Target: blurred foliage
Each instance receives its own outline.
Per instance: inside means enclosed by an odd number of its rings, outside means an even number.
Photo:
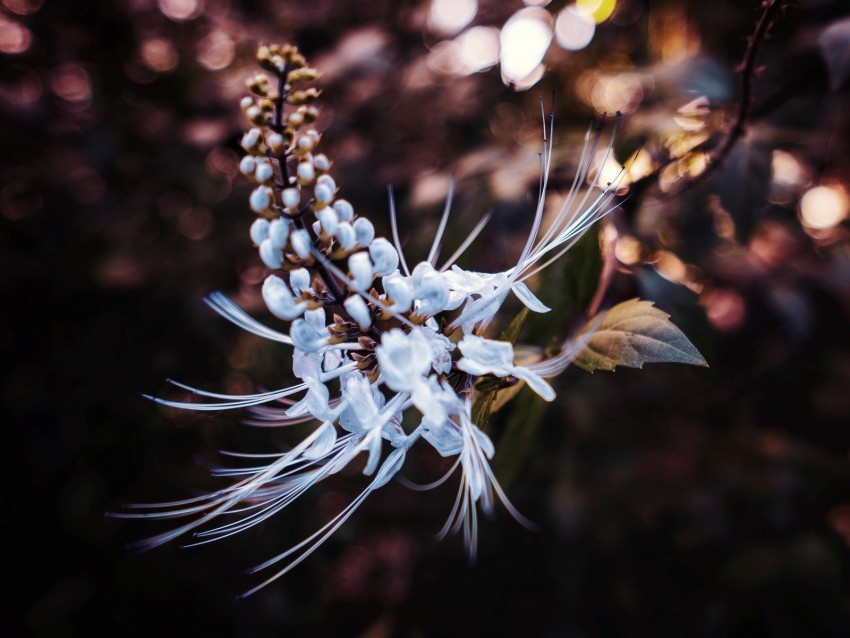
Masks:
[[[850,330],[848,32],[845,0],[784,2],[758,46],[741,133],[722,162],[710,163],[738,118],[741,63],[763,7],[758,1],[619,0],[583,49],[548,48],[529,91],[512,91],[496,63],[474,70],[458,56],[472,27],[500,29],[525,6],[520,0],[481,0],[458,33],[435,28],[427,1],[334,1],[138,0],[62,2],[3,0],[0,21],[0,94],[5,152],[0,160],[0,238],[4,412],[14,434],[7,522],[17,539],[11,550],[10,635],[262,635],[845,636],[850,625]],[[558,319],[531,317],[522,338],[560,338],[576,329],[601,277],[597,252],[609,267],[601,309],[638,295],[665,311],[707,358],[708,370],[663,365],[591,375],[571,369],[558,381],[559,402],[547,407],[526,391],[491,419],[497,466],[513,502],[540,526],[530,533],[503,516],[482,526],[478,565],[468,568],[458,538],[434,545],[430,539],[452,505],[452,488],[419,495],[394,484],[382,490],[309,562],[248,601],[233,598],[256,582],[240,571],[301,540],[347,503],[358,486],[343,480],[247,536],[187,552],[171,546],[142,556],[128,555],[124,544],[147,532],[103,517],[122,503],[182,495],[186,485],[213,487],[207,467],[222,461],[213,450],[267,451],[286,445],[281,433],[237,426],[238,415],[209,417],[158,410],[136,393],[163,391],[167,377],[231,392],[278,384],[287,354],[219,322],[200,302],[203,293],[219,287],[263,320],[260,263],[248,240],[247,185],[237,177],[243,79],[257,40],[295,41],[322,72],[323,144],[345,196],[377,222],[387,217],[386,184],[395,184],[403,240],[411,260],[425,255],[451,175],[459,184],[446,250],[452,250],[488,209],[494,219],[460,264],[481,270],[504,267],[521,251],[536,199],[541,144],[540,97],[555,93],[556,157],[547,205],[556,208],[572,179],[589,116],[623,111],[613,158],[626,167],[619,209],[536,287]],[[410,479],[427,483],[447,468],[435,454],[410,469]],[[555,25],[567,3],[555,1],[539,7]],[[611,167],[601,165],[590,179],[609,179]]]

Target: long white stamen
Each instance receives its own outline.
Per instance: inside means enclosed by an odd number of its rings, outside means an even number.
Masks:
[[[455,185],[455,181],[453,177],[450,182],[448,191],[440,223],[434,238],[426,261],[436,266],[436,262],[439,252],[442,239],[449,216],[454,195]]]
[[[223,293],[216,291],[204,298],[204,302],[216,312],[236,325],[251,333],[264,338],[289,345],[294,345],[290,337],[265,326],[248,315]]]
[[[411,273],[406,261],[399,237],[396,210],[392,185],[387,185],[389,204],[391,228],[394,244],[399,255],[401,264],[404,272],[409,277]]]

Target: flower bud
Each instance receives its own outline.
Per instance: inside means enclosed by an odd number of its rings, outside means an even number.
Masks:
[[[286,247],[290,229],[290,224],[286,219],[277,218],[270,222],[268,229],[268,236],[275,248],[281,250]]]
[[[285,146],[285,139],[281,134],[277,133],[273,133],[267,137],[267,144],[275,154],[280,154],[284,150]]]
[[[304,302],[296,301],[287,285],[281,278],[271,274],[265,281],[262,288],[262,295],[267,306],[274,315],[285,320],[292,320],[300,316],[303,312],[306,305]]]
[[[411,276],[411,282],[414,292],[414,297],[420,301],[417,313],[423,315],[434,315],[444,309],[449,297],[449,287],[442,275],[436,271],[430,263],[422,262],[416,266]]]
[[[374,238],[375,232],[373,224],[366,217],[360,217],[354,221],[353,226],[357,237],[357,241],[360,246],[364,248],[368,247]]]
[[[308,320],[304,318],[293,321],[290,327],[289,333],[295,347],[305,352],[317,352],[320,348],[328,343],[330,335],[326,328],[323,326],[321,331],[317,331],[314,322]],[[324,310],[318,310],[324,314]]]
[[[252,123],[257,124],[263,124],[262,119],[263,113],[258,106],[254,105],[246,109],[245,113],[247,117]]]
[[[309,271],[305,268],[298,268],[290,272],[290,286],[295,294],[299,294],[302,292],[311,292],[311,276]]]
[[[329,204],[332,200],[334,195],[334,191],[325,184],[317,183],[314,189],[314,196],[316,200],[325,204]]]
[[[290,235],[290,241],[293,251],[302,259],[306,259],[311,255],[312,243],[310,235],[308,231],[304,229],[296,229]]]
[[[297,150],[303,153],[312,151],[314,147],[315,148],[317,140],[313,137],[305,134],[300,137],[297,142]]]
[[[260,182],[263,183],[267,182],[271,180],[273,176],[273,170],[270,162],[258,163],[256,168],[255,175],[256,179]]]
[[[291,113],[287,117],[287,121],[289,125],[296,129],[304,124],[304,113],[296,111]]]
[[[243,157],[239,165],[239,169],[244,175],[249,176],[255,173],[257,165],[255,158],[252,156],[248,155]]]
[[[336,212],[333,208],[327,207],[317,213],[318,220],[324,233],[328,235],[333,235],[339,222],[338,216]]]
[[[374,264],[374,271],[377,276],[384,276],[388,275],[397,269],[399,264],[399,256],[393,245],[384,238],[380,237],[373,240],[369,248],[369,253]]]
[[[269,221],[263,218],[259,218],[255,220],[250,229],[250,236],[253,243],[259,246],[263,240],[265,240],[269,235]]]
[[[345,300],[343,304],[346,310],[355,322],[364,330],[368,329],[371,325],[371,318],[368,306],[364,300],[359,295],[353,295]]]
[[[315,178],[315,172],[312,163],[308,162],[299,162],[297,169],[297,175],[301,184],[309,184]]]
[[[352,225],[348,222],[340,222],[335,231],[334,235],[343,250],[348,251],[353,249],[357,242],[356,234]]]
[[[335,181],[330,175],[324,174],[318,177],[316,181],[316,185],[323,185],[328,187],[331,192],[335,193],[337,189],[337,186]],[[315,168],[315,157],[313,161]]]
[[[300,203],[300,191],[296,188],[286,188],[281,193],[281,197],[285,208],[296,211]]]
[[[316,170],[321,172],[329,170],[330,166],[330,162],[325,154],[316,154],[313,159],[313,165]]]
[[[261,259],[268,268],[273,269],[277,269],[281,267],[282,263],[282,253],[279,247],[276,247],[270,238],[266,238],[260,243],[259,252]]]
[[[286,99],[287,103],[294,105],[298,105],[305,104],[314,100],[320,96],[321,91],[313,87],[305,89],[291,92]]]
[[[347,200],[339,199],[334,202],[333,207],[335,211],[336,211],[340,221],[349,222],[354,218],[354,211],[352,205]]]
[[[241,141],[241,145],[247,152],[257,151],[257,146],[261,136],[261,130],[258,128],[252,128],[244,134]]]
[[[368,290],[372,283],[374,277],[372,265],[369,255],[365,252],[358,252],[353,254],[349,257],[348,264],[350,276],[353,278],[353,283],[356,289],[363,291]]]
[[[269,187],[261,186],[253,191],[249,199],[249,204],[252,210],[257,213],[262,213],[268,210],[271,206],[273,199],[272,191]]]
[[[385,277],[382,280],[384,290],[391,299],[393,303],[392,309],[396,312],[403,313],[410,309],[413,301],[413,289],[408,279],[401,276],[398,272]]]

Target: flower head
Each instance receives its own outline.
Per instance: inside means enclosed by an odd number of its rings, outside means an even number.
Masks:
[[[533,313],[550,310],[523,282],[560,255],[610,208],[613,193],[606,189],[591,199],[575,185],[548,230],[541,232],[544,198],[552,155],[551,126],[544,144],[542,186],[528,238],[516,264],[502,272],[486,273],[460,269],[455,262],[490,219],[485,217],[449,259],[439,266],[437,259],[453,198],[450,190],[439,229],[427,258],[410,269],[398,238],[394,200],[390,198],[393,241],[377,235],[373,223],[340,197],[327,155],[317,153],[321,135],[310,126],[319,115],[312,103],[319,91],[301,86],[317,76],[294,46],[262,45],[256,54],[261,67],[276,77],[276,84],[262,74],[248,83],[255,97],[244,98],[241,105],[254,125],[241,140],[246,153],[239,170],[257,184],[248,205],[259,216],[250,227],[250,238],[269,272],[262,286],[262,296],[272,315],[291,323],[287,334],[258,323],[219,292],[208,296],[207,303],[222,316],[254,334],[292,349],[292,373],[299,382],[280,389],[235,397],[188,388],[202,401],[182,402],[150,397],[160,404],[192,410],[252,409],[250,423],[282,427],[311,421],[316,427],[289,451],[271,456],[267,465],[218,472],[236,480],[232,485],[207,496],[150,506],[121,515],[162,519],[189,517],[189,522],[142,543],[150,548],[192,531],[200,544],[245,530],[279,512],[318,483],[365,456],[364,475],[371,477],[367,487],[330,522],[299,544],[257,567],[259,571],[277,564],[278,570],[257,588],[290,571],[344,523],[370,494],[385,485],[400,471],[411,448],[423,441],[444,457],[457,458],[448,475],[428,487],[439,485],[460,467],[458,498],[440,535],[462,530],[471,558],[477,550],[477,508],[491,513],[498,498],[519,521],[526,522],[505,496],[489,465],[496,451],[490,438],[473,419],[473,389],[479,377],[520,380],[549,402],[556,392],[543,378],[562,372],[577,350],[575,342],[565,342],[562,354],[530,366],[516,365],[512,343],[482,336],[511,292]],[[589,136],[575,183],[584,182],[598,137]],[[230,514],[227,522],[210,529],[206,526]]]

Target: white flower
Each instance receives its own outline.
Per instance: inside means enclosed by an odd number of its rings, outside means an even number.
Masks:
[[[411,283],[413,288],[414,298],[418,300],[417,313],[426,316],[437,314],[445,308],[449,298],[449,287],[442,274],[436,271],[430,263],[422,262],[415,267],[411,276]]]
[[[262,285],[262,298],[273,315],[291,323],[287,334],[259,323],[218,292],[206,298],[209,306],[250,333],[293,348],[292,371],[299,381],[287,387],[248,395],[227,395],[174,384],[196,396],[194,401],[152,400],[171,407],[204,411],[250,408],[250,424],[269,426],[315,425],[298,444],[252,467],[219,469],[218,475],[238,478],[231,486],[208,495],[159,505],[159,512],[126,515],[159,518],[193,516],[193,520],[143,543],[148,548],[194,530],[200,544],[235,534],[274,515],[322,480],[345,469],[363,453],[368,455],[363,473],[374,478],[350,504],[304,541],[259,565],[255,571],[279,564],[278,571],[247,593],[252,593],[295,567],[345,522],[370,494],[396,476],[412,447],[422,438],[442,456],[457,459],[445,476],[419,490],[438,486],[461,468],[458,497],[439,536],[462,530],[469,555],[476,556],[478,509],[490,514],[498,498],[518,521],[527,523],[509,502],[488,465],[496,452],[492,441],[472,420],[472,389],[477,376],[520,379],[548,402],[556,396],[544,378],[561,373],[588,342],[588,334],[566,341],[558,355],[527,366],[516,366],[512,343],[481,337],[511,291],[532,312],[549,311],[524,282],[570,247],[593,222],[609,211],[613,190],[593,197],[574,186],[548,230],[542,231],[543,206],[551,161],[551,130],[544,149],[542,186],[529,236],[514,266],[497,273],[476,272],[453,265],[489,221],[486,214],[443,265],[437,265],[454,192],[450,187],[443,214],[426,259],[410,270],[401,246],[392,191],[389,204],[392,240],[377,236],[371,220],[356,215],[350,202],[337,198],[337,183],[327,172],[332,164],[325,154],[311,155],[321,136],[314,130],[303,131],[302,125],[318,117],[314,106],[290,108],[282,95],[279,112],[256,114],[271,118],[264,147],[262,128],[251,128],[241,141],[248,154],[240,163],[240,171],[262,184],[249,197],[250,208],[264,216],[252,223],[250,235],[266,267],[288,271],[288,281],[270,274]],[[282,216],[270,186],[275,174],[286,177],[297,159],[296,173],[279,193]],[[593,153],[585,149],[575,183],[584,183]],[[285,125],[295,132],[292,147],[278,132]],[[277,55],[281,87],[286,63]],[[260,111],[251,97],[242,109]],[[209,530],[201,527],[226,517],[226,521]],[[302,187],[311,187],[312,196],[302,201]]]
[[[400,392],[405,391],[410,392],[417,388],[424,380],[424,376],[431,367],[431,346],[427,338],[422,333],[423,329],[417,329],[407,333],[397,328],[384,333],[380,344],[375,350],[384,382],[393,390]]]
[[[514,365],[514,354],[512,345],[508,342],[487,339],[472,335],[465,335],[458,345],[464,356],[457,363],[459,369],[476,376],[491,374],[497,377],[513,376],[526,382],[533,391],[547,401],[552,401],[555,397],[555,393],[552,387],[540,376],[528,368]]]

